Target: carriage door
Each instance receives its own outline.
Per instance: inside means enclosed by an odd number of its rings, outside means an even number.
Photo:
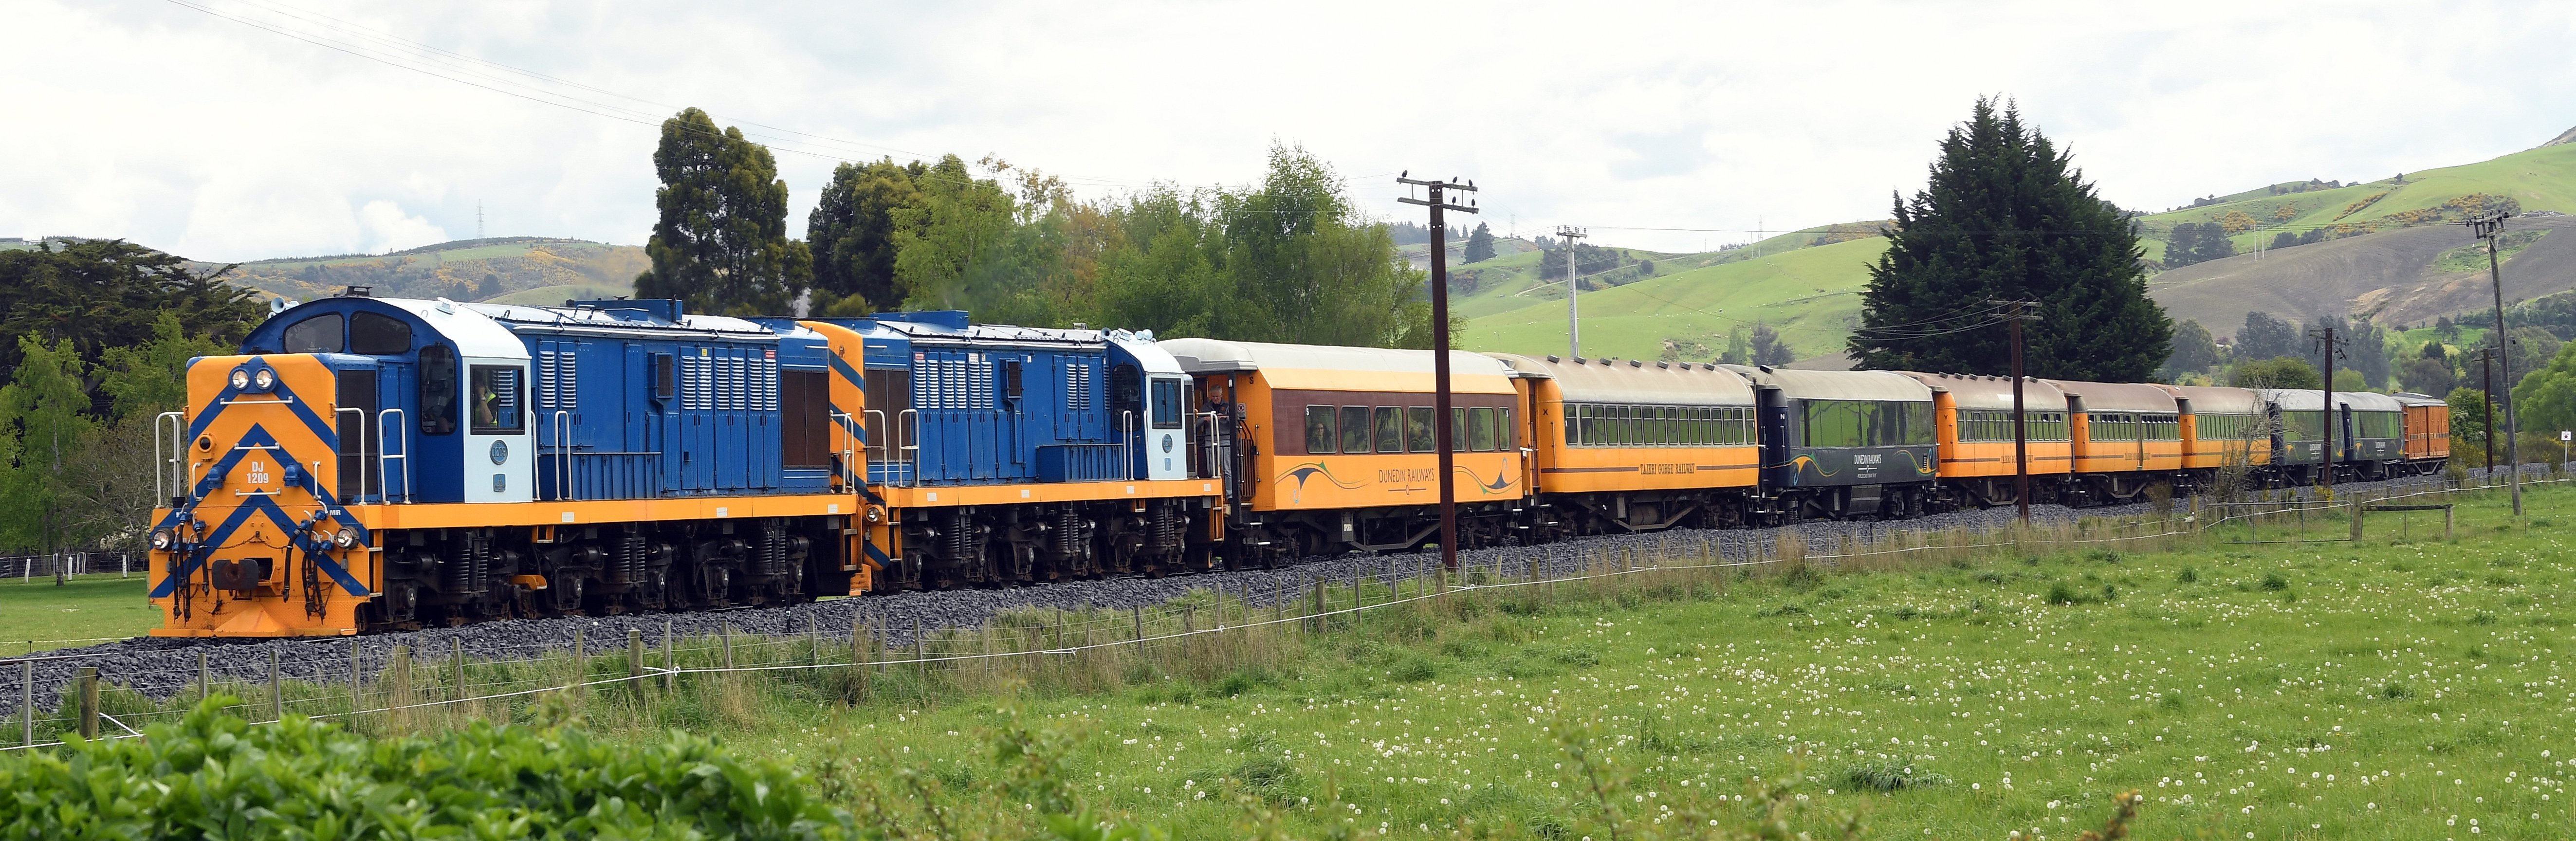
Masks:
[[[2360,450],[2355,434],[2357,426],[2355,412],[2348,403],[2338,408],[2339,443],[2342,461],[2351,461],[2360,458]]]
[[[363,503],[367,491],[382,492],[376,485],[375,466],[381,444],[376,429],[376,414],[379,409],[377,372],[372,370],[335,371],[336,395],[334,409],[338,446],[335,496],[343,504]]]
[[[1781,389],[1756,387],[1756,396],[1764,479],[1766,484],[1792,484],[1797,474],[1790,463],[1789,420],[1789,405]]]

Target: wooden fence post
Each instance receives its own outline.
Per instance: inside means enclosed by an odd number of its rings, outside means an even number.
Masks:
[[[852,619],[851,651],[852,655],[852,678],[854,682],[856,699],[863,701],[869,697],[870,671],[868,667],[869,654],[868,635],[865,631],[862,616],[854,611]]]
[[[279,653],[272,648],[269,666],[270,699],[273,719],[283,721],[283,692]]]
[[[647,688],[645,683],[641,680],[643,674],[644,644],[641,629],[629,628],[627,643],[628,677],[634,693],[639,699],[645,696]]]
[[[98,671],[96,667],[81,667],[77,676],[79,701],[78,720],[78,730],[84,741],[98,738],[99,697],[98,682]]]
[[[461,702],[468,697],[466,663],[461,637],[451,637],[451,665],[454,683],[451,692],[452,700]]]
[[[352,707],[350,713],[350,722],[355,723],[359,709],[363,709],[362,682],[361,674],[363,647],[359,640],[352,638],[349,664],[350,668]]]
[[[919,619],[913,620],[913,639],[915,650],[915,658],[923,703],[926,708],[929,704],[930,689],[929,664],[926,653],[926,639]]]

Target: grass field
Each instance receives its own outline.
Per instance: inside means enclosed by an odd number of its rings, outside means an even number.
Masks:
[[[2563,526],[2576,492],[2535,491],[2527,531],[2490,495],[2462,508],[2458,542],[2440,542],[2440,514],[2380,515],[2365,543],[2249,544],[2155,553],[2086,552],[1998,558],[1906,571],[1761,579],[1482,614],[1467,621],[1336,636],[1291,663],[1205,682],[1156,683],[1116,694],[978,699],[925,712],[822,714],[733,737],[740,747],[803,759],[914,767],[960,786],[994,773],[979,735],[1018,721],[1083,734],[1062,767],[1087,799],[1198,838],[1228,835],[1245,814],[1216,788],[1261,794],[1297,836],[1336,826],[1408,838],[1508,828],[1545,837],[1602,836],[1601,804],[1566,748],[1570,741],[1627,780],[1611,804],[1624,820],[1702,812],[1737,825],[1752,819],[1764,784],[1787,783],[1792,825],[1823,834],[1847,811],[1881,837],[2070,837],[2107,819],[2115,793],[2143,791],[2142,838],[2559,837],[2576,819],[2563,783],[2576,742],[2576,691],[2559,656],[2576,613],[2553,596],[2569,584]]]
[[[596,690],[580,714],[609,737],[651,741],[668,728],[720,734],[738,750],[803,766],[823,792],[905,837],[1011,837],[1040,831],[1046,811],[1166,828],[1176,837],[1693,837],[1711,821],[1739,830],[1769,819],[1826,838],[1852,819],[1877,838],[2069,838],[2110,818],[2119,792],[2141,791],[2138,838],[2553,838],[2576,822],[2564,783],[2576,741],[2576,688],[2555,648],[2574,644],[2565,525],[2576,512],[2576,488],[2531,491],[2528,518],[2517,524],[2498,493],[2458,495],[2458,539],[2443,541],[2441,512],[2373,515],[2364,541],[2346,543],[2340,516],[2128,543],[1951,549],[1837,568],[1792,563],[1758,573],[1663,572],[1378,609],[1324,634],[1203,635],[1137,650],[973,660],[924,680],[902,667],[876,673],[868,699],[855,701],[849,668],[685,677],[678,694],[639,704],[621,690]],[[1050,634],[1039,615],[1006,618],[999,636],[946,638],[932,652],[1023,650]],[[736,641],[744,665],[808,663],[800,640]],[[505,686],[564,682],[561,658],[505,671]],[[523,706],[459,709],[466,718],[540,716]],[[592,675],[623,674],[622,656],[591,663]],[[681,663],[713,665],[713,649],[699,645]],[[1200,629],[1220,609],[1197,598]]]
[[[47,576],[24,582],[17,578],[0,579],[0,655],[84,645],[101,638],[120,638],[140,635],[160,623],[160,613],[147,602],[144,576],[140,570],[121,580],[115,572],[78,576],[60,588]]]

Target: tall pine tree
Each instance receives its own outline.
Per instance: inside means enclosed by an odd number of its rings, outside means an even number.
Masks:
[[[1986,374],[2010,373],[2009,329],[1994,321],[1992,299],[2037,301],[2040,320],[2026,327],[2026,370],[2034,376],[2131,382],[2145,380],[2169,357],[2172,326],[2160,306],[2147,298],[2138,234],[2125,215],[2101,198],[2045,136],[2023,124],[2014,106],[1980,98],[1969,121],[1949,132],[1932,166],[1928,186],[1910,200],[1896,199],[1889,248],[1874,266],[1863,299],[1862,325],[1847,344],[1860,367]]]
[[[1487,224],[1480,222],[1473,230],[1465,243],[1463,256],[1464,262],[1473,263],[1493,259],[1496,255],[1496,242]]]
[[[785,315],[811,281],[814,260],[805,243],[787,239],[785,227],[788,191],[769,149],[747,140],[737,127],[719,130],[705,112],[690,107],[662,123],[661,140],[652,158],[663,186],[656,194],[659,219],[645,248],[653,266],[636,278],[636,291],[641,297],[683,299],[692,311],[742,315]]]

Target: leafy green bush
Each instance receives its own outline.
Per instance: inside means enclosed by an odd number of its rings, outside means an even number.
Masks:
[[[851,817],[812,797],[799,774],[774,764],[736,759],[707,739],[682,733],[645,747],[621,747],[593,740],[578,730],[475,724],[468,730],[434,738],[371,738],[298,716],[255,728],[221,710],[239,700],[219,696],[200,705],[176,725],[154,725],[142,739],[76,742],[57,752],[23,752],[0,757],[0,785],[15,796],[0,799],[0,836],[15,838],[337,838],[350,839],[600,837],[625,838],[841,838],[853,835]]]

